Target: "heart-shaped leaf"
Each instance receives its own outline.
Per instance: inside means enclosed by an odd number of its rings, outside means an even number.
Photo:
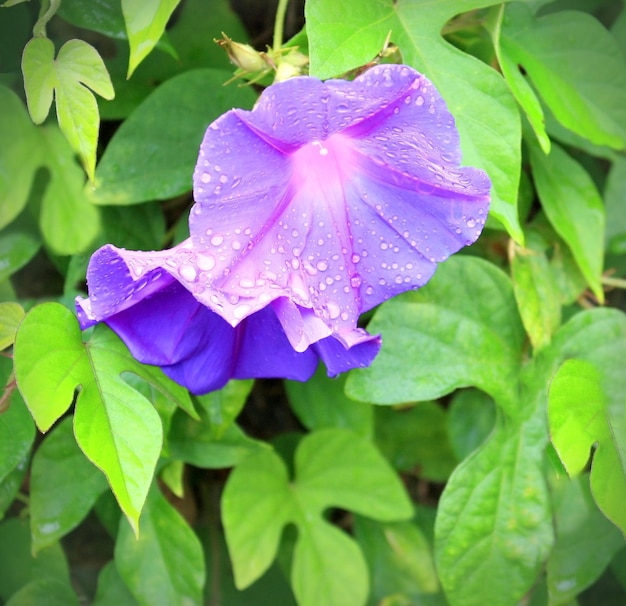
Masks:
[[[18,331],[14,351],[15,372],[18,386],[39,428],[44,432],[76,401],[74,426],[77,443],[89,459],[104,472],[119,503],[135,530],[162,445],[162,425],[158,414],[151,403],[122,378],[128,372],[138,375],[183,408],[192,411],[187,392],[166,378],[159,369],[141,365],[133,358],[116,335],[103,325],[98,325],[87,342],[83,342],[77,318],[67,309],[56,303],[46,303],[33,308],[22,322]]]

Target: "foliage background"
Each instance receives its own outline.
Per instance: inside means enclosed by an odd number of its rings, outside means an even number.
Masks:
[[[288,5],[286,33],[310,58],[310,74],[320,78],[339,77],[374,61],[399,59],[425,73],[445,97],[460,129],[465,163],[485,168],[494,184],[491,218],[478,244],[443,264],[427,287],[387,302],[367,318],[370,332],[383,334],[384,348],[372,366],[329,381],[321,371],[308,382],[234,381],[219,392],[194,398],[155,369],[136,363],[116,336],[102,325],[81,335],[73,311],[73,298],[83,291],[89,254],[106,242],[133,249],[161,249],[186,237],[192,170],[206,125],[232,107],[252,108],[258,88],[228,84],[234,68],[213,40],[222,34],[262,49],[271,42],[275,5],[249,1],[197,0],[7,2],[0,9],[0,375],[6,387],[0,405],[0,604],[137,604],[466,605],[623,604],[626,600],[626,372],[626,322],[623,289],[626,284],[626,14],[622,0],[532,0],[494,4],[488,0],[309,0]],[[397,53],[382,53],[389,33]]]

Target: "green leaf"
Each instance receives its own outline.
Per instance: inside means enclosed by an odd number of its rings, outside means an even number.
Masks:
[[[432,549],[422,531],[413,521],[380,523],[357,516],[355,520],[355,536],[365,555],[371,576],[372,588],[371,597],[378,603],[391,594],[401,594],[408,599],[417,597],[419,605],[419,596],[438,593],[439,583],[434,564]]]
[[[581,472],[589,460],[590,447],[596,444],[590,476],[591,488],[594,498],[605,515],[626,534],[626,512],[623,505],[626,499],[626,456],[621,443],[614,436],[624,430],[624,410],[615,420],[611,416],[603,386],[602,376],[592,363],[584,360],[571,359],[564,362],[552,380],[549,395],[549,421],[552,441],[565,467],[571,476]]]
[[[76,398],[74,422],[77,442],[89,459],[104,472],[122,509],[136,529],[140,511],[146,496],[161,448],[162,430],[160,418],[150,402],[123,380],[123,374],[130,371],[163,393],[183,408],[188,405],[179,396],[182,389],[167,379],[158,368],[141,365],[133,359],[118,337],[103,325],[98,325],[87,343],[83,343],[77,320],[71,312],[56,303],[46,303],[33,308],[23,321],[18,332],[14,351],[15,371],[18,385],[40,429],[46,432]]]
[[[114,561],[110,561],[103,567],[98,576],[97,592],[93,604],[95,606],[110,606],[114,604],[117,606],[137,606],[138,602],[135,599],[119,574]]]
[[[86,4],[80,0],[63,0],[56,14],[73,25],[101,33],[111,38],[126,40],[127,38],[121,4],[118,0],[100,0],[96,3]]]
[[[29,470],[30,458],[30,452],[0,481],[0,520],[2,520],[5,514],[13,504],[15,499],[23,485],[24,481]]]
[[[163,34],[170,16],[181,0],[122,0],[121,4],[130,46],[130,57],[127,76],[129,78],[139,64],[152,50]]]
[[[300,530],[300,536],[294,550],[291,579],[293,590],[299,606],[326,604],[330,606],[346,604],[360,605],[365,603],[368,593],[367,568],[362,554],[356,542],[337,527],[324,523],[319,523],[313,528],[305,526]]]
[[[190,71],[170,79],[163,84],[141,104],[119,128],[107,147],[98,167],[95,189],[90,194],[96,204],[128,205],[149,200],[170,198],[191,190],[193,169],[197,160],[198,149],[207,126],[221,114],[235,106],[250,107],[256,98],[251,90],[222,86],[230,74],[219,70],[204,69]],[[170,119],[174,112],[177,120]]]
[[[550,154],[546,156],[534,146],[530,146],[530,158],[536,187],[543,208],[554,229],[568,245],[581,271],[594,294],[601,301],[605,300],[600,280],[603,262],[605,217],[602,199],[591,178],[584,168],[554,142]]]
[[[201,468],[226,468],[234,466],[249,455],[253,455],[267,448],[265,443],[248,437],[236,424],[230,424],[225,428],[213,424],[204,412],[199,421],[191,418],[187,415],[177,411],[172,418],[167,441],[169,453],[172,457]]]
[[[624,193],[626,190],[626,158],[618,157],[611,167],[607,179],[604,195],[606,215],[605,238],[609,252],[616,254],[622,254],[626,253],[626,212],[624,212]]]
[[[367,593],[367,572],[360,550],[350,538],[322,519],[322,511],[331,506],[354,511],[366,516],[385,521],[410,518],[412,514],[412,507],[397,476],[368,441],[347,430],[327,429],[314,432],[302,439],[295,454],[295,480],[290,483],[286,466],[274,452],[263,452],[242,461],[230,475],[223,496],[222,507],[227,543],[233,564],[237,588],[246,587],[265,572],[275,557],[283,527],[290,522],[296,525],[299,533],[295,548],[292,572],[292,585],[299,604],[306,606],[314,604],[336,605],[347,604],[364,604]]]
[[[517,214],[517,196],[521,159],[519,145],[521,135],[519,115],[514,99],[501,76],[481,61],[454,48],[443,39],[441,32],[446,22],[460,13],[490,5],[489,0],[459,0],[452,2],[434,2],[427,0],[400,2],[389,0],[367,3],[352,1],[319,0],[305,4],[305,12],[310,53],[310,74],[323,79],[337,75],[368,63],[377,55],[390,31],[392,41],[399,46],[404,62],[422,72],[434,83],[446,101],[460,132],[464,163],[485,169],[493,184],[491,214],[501,222],[515,239],[521,242],[523,237]]]
[[[22,61],[22,68],[29,112],[34,122],[39,125],[47,118],[54,95],[59,125],[74,151],[78,153],[82,160],[89,178],[93,181],[95,168],[99,123],[99,114],[96,100],[90,89],[106,99],[113,98],[114,92],[107,70],[99,54],[92,46],[81,40],[70,40],[62,46],[55,61],[54,56],[54,44],[47,38],[34,38],[29,41],[24,50]]]
[[[575,11],[562,11],[535,18],[523,3],[517,2],[507,6],[502,23],[502,45],[511,61],[522,66],[537,89],[558,120],[566,127],[597,145],[606,145],[619,150],[626,147],[626,69],[621,51],[612,35],[591,14]]]
[[[615,554],[624,544],[624,538],[616,528],[600,513],[592,499],[589,489],[587,476],[583,475],[572,480],[564,479],[558,482],[554,488],[556,503],[555,519],[557,532],[555,545],[547,562],[547,579],[551,605],[566,604],[597,580],[607,567]]]
[[[0,351],[9,347],[13,344],[18,326],[25,315],[24,309],[18,303],[10,302],[2,302],[0,305]]]
[[[92,241],[99,228],[98,211],[89,204],[83,192],[84,180],[83,173],[74,161],[74,153],[57,129],[51,126],[40,129],[34,127],[21,102],[13,93],[0,85],[0,132],[7,133],[6,143],[0,147],[0,228],[13,221],[26,205],[37,169],[45,166],[50,172],[50,180],[43,193],[40,227],[47,243],[54,252],[61,255],[73,254],[82,251]],[[17,229],[13,231],[4,233],[0,237],[0,280],[27,262],[40,245],[36,237],[27,230]]]
[[[39,221],[42,235],[53,252],[59,255],[69,255],[79,253],[87,249],[98,233],[100,228],[99,210],[90,203],[84,192],[84,175],[79,166],[75,163],[72,151],[64,138],[56,127],[51,126],[40,129],[42,151],[46,159],[46,165],[50,172],[50,180],[43,195]]]
[[[498,399],[502,406],[513,406],[517,396],[516,379],[520,368],[524,333],[518,314],[510,279],[492,264],[478,258],[467,256],[454,256],[440,266],[432,280],[418,292],[399,296],[387,302],[378,309],[368,327],[369,332],[382,334],[384,344],[380,353],[369,368],[352,371],[347,381],[346,392],[350,397],[379,404],[394,404],[435,399],[459,387],[476,386]]]
[[[307,429],[312,430],[334,427],[350,429],[356,433],[366,437],[371,436],[373,423],[373,407],[366,403],[352,400],[345,395],[344,389],[347,375],[343,374],[336,378],[329,378],[321,364],[315,375],[306,382],[285,381],[285,386],[291,407],[300,421]]]
[[[15,223],[0,233],[0,283],[6,280],[14,273],[29,262],[39,249],[41,244],[38,237],[29,230],[18,227]]]
[[[433,402],[423,402],[409,409],[396,410],[388,408],[376,408],[375,413],[375,438],[377,446],[397,470],[408,472],[417,469],[416,474],[421,478],[437,482],[445,482],[457,464],[448,439],[446,423],[446,413],[441,406]]]
[[[69,568],[62,549],[58,543],[41,551],[36,558],[32,555],[30,547],[30,531],[27,522],[16,518],[4,520],[0,525],[0,567],[2,571],[0,575],[0,599],[6,601],[22,587],[33,581],[51,580],[62,583],[69,587]]]
[[[0,229],[9,224],[23,209],[26,205],[40,152],[37,142],[37,133],[28,117],[22,102],[14,92],[4,86],[0,86],[0,130],[3,134],[3,141],[0,147]]]
[[[5,390],[2,396],[0,418],[0,520],[21,487],[23,478],[28,467],[32,447],[36,433],[34,424],[26,406],[14,384],[13,371],[13,365],[11,359],[4,357],[0,357],[0,384]]]
[[[435,530],[437,568],[448,599],[455,606],[494,604],[514,606],[532,586],[551,548],[553,537],[550,503],[540,464],[547,439],[542,407],[537,405],[533,416],[525,423],[500,421],[486,443],[461,463],[448,482],[440,502]],[[526,409],[534,403],[528,402],[519,406]]]
[[[166,240],[166,230],[165,219],[159,203],[156,202],[127,207],[123,206],[102,207],[102,220],[106,241],[120,247],[137,250],[144,250],[148,251],[162,249]],[[142,226],[141,230],[136,229],[138,225]]]
[[[12,397],[10,406],[0,415],[0,482],[4,481],[24,460],[29,454],[35,438],[35,427],[26,407],[17,394]]]
[[[486,394],[476,389],[459,390],[454,396],[448,410],[447,420],[448,438],[453,451],[457,458],[462,461],[481,445],[493,430],[496,417],[496,409],[493,399]]]
[[[243,408],[252,389],[254,384],[254,380],[232,380],[225,387],[221,389],[202,396],[196,396],[196,400],[203,411],[205,412],[206,418],[212,426],[216,436],[219,438],[232,424]]]
[[[184,498],[185,494],[185,465],[183,461],[177,460],[172,460],[165,465],[160,471],[159,478],[164,484],[174,495],[180,499]]]
[[[80,523],[95,504],[100,494],[106,490],[107,486],[104,476],[85,456],[76,443],[72,430],[72,420],[68,418],[59,423],[38,448],[33,459],[30,483],[30,501],[32,548],[35,553],[57,541]]]
[[[548,344],[561,322],[561,296],[559,287],[544,249],[544,245],[536,235],[531,233],[526,238],[527,248],[515,246],[510,261],[514,291],[522,321],[529,336],[532,345],[535,350],[540,349]]]
[[[115,565],[125,583],[140,605],[169,604],[193,605],[202,603],[202,595],[205,579],[205,568],[202,548],[198,539],[184,519],[166,500],[153,484],[141,520],[138,539],[129,526],[122,519],[115,547]]]
[[[32,581],[23,587],[17,592],[6,602],[6,606],[32,606],[38,604],[46,604],[46,606],[79,606],[79,601],[72,587],[69,583],[65,583],[52,579],[39,579]]]
[[[502,37],[502,24],[505,13],[505,3],[491,11],[489,21],[491,22],[489,27],[497,57],[503,75],[511,91],[524,111],[544,153],[550,153],[550,139],[546,132],[544,114],[540,102],[531,86],[521,72],[512,52],[507,43],[507,39]]]

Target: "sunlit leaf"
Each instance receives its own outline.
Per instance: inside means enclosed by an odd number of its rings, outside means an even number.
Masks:
[[[130,58],[128,68],[128,74],[129,78],[142,60],[150,53],[161,37],[170,17],[180,0],[122,0],[121,4],[130,46]]]
[[[303,438],[295,454],[295,480],[290,484],[284,462],[274,452],[263,452],[242,461],[230,475],[223,497],[222,508],[228,546],[238,588],[246,587],[267,570],[276,555],[279,540],[284,526],[292,521],[298,529],[292,572],[292,584],[298,603],[304,606],[315,605],[339,606],[348,603],[358,606],[365,603],[368,583],[366,566],[358,546],[344,533],[324,520],[321,515],[326,508],[333,506],[357,512],[368,517],[385,521],[411,518],[412,508],[397,476],[368,441],[347,430],[327,429],[314,432]]]
[[[102,58],[92,46],[78,39],[68,41],[60,49],[56,59],[54,45],[50,38],[32,38],[25,47],[22,60],[22,67],[29,112],[34,122],[39,124],[46,120],[54,96],[59,126],[75,152],[79,154],[91,181],[94,177],[99,125],[99,115],[97,103],[92,91],[107,99],[113,98],[114,93],[110,79]]]
[[[16,331],[25,314],[24,310],[18,303],[8,302],[4,302],[0,304],[0,351],[12,345],[14,341]]]
[[[587,464],[591,445],[595,445],[590,479],[592,494],[604,514],[626,534],[626,511],[623,506],[626,499],[626,458],[623,439],[617,439],[616,434],[623,434],[625,415],[624,407],[615,415],[611,414],[603,386],[602,376],[592,363],[584,360],[570,359],[564,362],[554,377],[550,387],[549,418],[552,441],[569,475],[579,474]]]
[[[99,325],[85,344],[82,340],[77,320],[71,312],[56,303],[46,303],[33,308],[23,321],[17,334],[14,354],[16,378],[20,389],[40,429],[46,432],[76,399],[74,424],[77,442],[89,459],[104,472],[122,508],[135,529],[162,445],[162,428],[159,416],[150,402],[122,379],[125,372],[136,374],[162,392],[184,409],[189,408],[189,402],[184,400],[184,392],[163,375],[159,369],[142,365],[135,361],[118,338],[105,325]]]

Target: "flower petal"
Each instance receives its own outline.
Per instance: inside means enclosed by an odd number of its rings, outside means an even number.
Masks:
[[[209,278],[214,289],[225,295],[215,309],[233,325],[275,299],[291,300],[299,311],[310,309],[334,334],[355,330],[359,314],[399,292],[422,287],[434,273],[437,264],[479,236],[488,212],[490,181],[481,170],[459,167],[461,153],[453,119],[433,85],[423,76],[407,66],[387,65],[374,68],[353,81],[295,78],[267,88],[253,111],[232,110],[207,129],[194,178],[195,205],[191,213],[190,228],[194,245],[216,261]],[[283,324],[294,347],[304,349],[314,341]],[[219,167],[211,165],[219,157]]]
[[[159,252],[128,251],[108,245],[95,252],[88,267],[89,300],[78,297],[76,302],[81,329],[103,320],[124,341],[135,358],[143,363],[160,366],[167,375],[194,393],[206,393],[222,387],[232,378],[284,378],[305,381],[313,374],[320,358],[328,362],[329,374],[369,364],[378,351],[380,339],[363,332],[354,340],[332,337],[327,327],[309,310],[300,310],[290,301],[280,299],[244,319],[235,328],[206,306],[193,292],[193,273],[198,265],[197,257],[187,241],[171,250]],[[282,325],[287,326],[293,339],[299,325],[306,335],[305,346],[295,349]],[[320,349],[309,347],[309,342],[321,341]]]
[[[332,335],[313,344],[310,348],[317,353],[326,366],[328,375],[333,376],[353,368],[366,367],[370,365],[380,350],[381,344],[381,336],[373,336],[361,329],[356,329],[341,338],[337,335]],[[349,349],[345,342],[350,342]]]

